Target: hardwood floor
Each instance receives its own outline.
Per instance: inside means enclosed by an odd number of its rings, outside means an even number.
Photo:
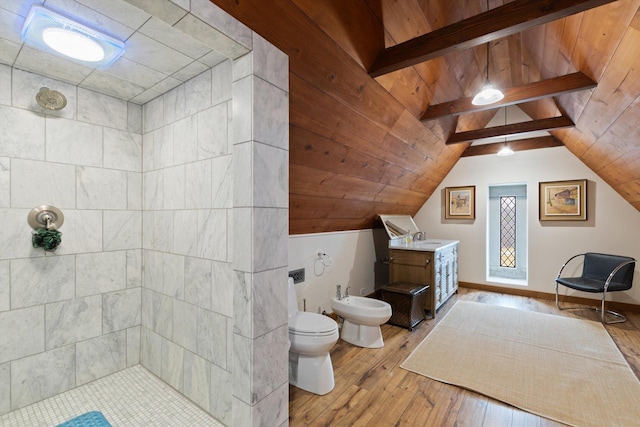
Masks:
[[[406,329],[384,324],[382,330],[385,346],[380,349],[364,349],[339,340],[331,352],[336,385],[333,391],[324,396],[318,396],[290,386],[289,421],[291,426],[470,426],[476,427],[529,426],[543,427],[564,425],[526,412],[470,391],[438,382],[400,368],[401,364],[437,323],[451,308],[458,299],[547,313],[598,320],[598,316],[593,310],[572,310],[559,312],[552,301],[460,288],[458,294],[453,296],[438,312],[435,320],[422,321],[411,333]],[[638,377],[640,375],[640,313],[626,313],[628,322],[605,326]]]

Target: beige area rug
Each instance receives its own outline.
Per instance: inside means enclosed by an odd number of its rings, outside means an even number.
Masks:
[[[459,300],[449,312],[405,361],[400,367],[436,380],[474,391],[543,417],[574,426],[640,426],[640,383],[601,323]]]

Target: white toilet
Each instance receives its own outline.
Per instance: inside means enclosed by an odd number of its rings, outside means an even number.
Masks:
[[[288,287],[289,339],[291,345],[289,352],[289,380],[290,384],[304,390],[320,395],[328,394],[334,387],[334,378],[332,365],[329,352],[339,338],[338,325],[333,319],[323,315],[298,310],[297,299],[293,279],[289,278]]]

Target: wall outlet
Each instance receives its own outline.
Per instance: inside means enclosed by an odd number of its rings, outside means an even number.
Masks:
[[[289,271],[288,276],[294,279],[294,284],[300,283],[305,281],[305,268]]]

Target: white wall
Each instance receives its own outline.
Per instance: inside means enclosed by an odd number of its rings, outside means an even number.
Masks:
[[[527,183],[529,254],[528,267],[529,277],[527,290],[554,293],[554,280],[562,263],[572,255],[588,251],[600,252],[631,256],[640,259],[640,243],[636,231],[640,226],[640,213],[564,147],[551,148],[518,152],[512,157],[478,156],[461,158],[435,192],[416,215],[414,219],[419,228],[427,233],[428,238],[459,239],[459,281],[519,288],[521,287],[486,282],[486,255],[487,193],[489,185],[508,183]],[[588,179],[588,221],[550,222],[538,221],[538,183],[544,181],[565,180]],[[444,220],[444,187],[476,185],[476,221]],[[629,292],[611,294],[613,300],[636,304],[640,304],[640,282]],[[578,296],[596,298],[593,294],[571,292]],[[636,266],[636,282],[640,279]]]
[[[348,285],[351,295],[366,295],[374,291],[374,266],[376,259],[372,230],[355,231],[294,235],[289,237],[289,270],[306,269],[305,281],[296,285],[299,310],[303,309],[304,299],[306,299],[306,311],[317,312],[327,311],[331,313],[330,300],[336,294],[336,285],[341,284],[343,293]],[[333,266],[324,268],[317,257],[318,249],[329,255],[333,261]]]
[[[461,158],[438,188],[414,218],[420,230],[427,232],[427,238],[459,239],[459,281],[553,293],[556,274],[563,262],[574,254],[590,251],[627,255],[640,259],[640,241],[633,235],[640,226],[640,213],[564,147],[519,152],[510,157],[482,156]],[[337,283],[344,289],[348,284],[353,295],[368,294],[374,291],[376,255],[372,230],[353,231],[289,236],[289,270],[306,268],[306,281],[296,285],[299,309],[303,309],[303,299],[306,299],[306,310],[315,312],[330,311],[330,299],[335,295]],[[528,192],[529,270],[528,287],[486,282],[486,225],[488,184],[526,183]],[[538,182],[565,179],[588,179],[588,221],[540,222],[538,218]],[[444,220],[444,187],[476,185],[476,221],[462,221]],[[631,291],[611,294],[613,300],[640,305],[640,284],[636,267],[636,285]],[[333,266],[323,270],[317,259],[318,248],[333,258]],[[599,298],[591,294],[570,292],[581,297]]]

